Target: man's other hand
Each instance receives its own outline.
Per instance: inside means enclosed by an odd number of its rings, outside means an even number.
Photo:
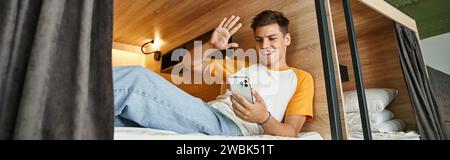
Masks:
[[[252,92],[255,98],[255,103],[253,104],[249,102],[242,96],[237,93],[233,92],[231,98],[234,113],[240,118],[248,122],[255,123],[261,123],[267,119],[269,115],[268,111],[267,111],[265,103],[263,99],[256,90],[253,89]]]

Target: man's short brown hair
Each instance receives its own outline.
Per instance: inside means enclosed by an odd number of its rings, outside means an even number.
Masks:
[[[254,32],[256,28],[259,27],[265,26],[277,23],[279,25],[280,29],[280,30],[283,34],[287,34],[288,32],[289,20],[285,17],[283,13],[276,11],[270,10],[266,10],[256,15],[258,16],[254,17],[251,25],[251,29],[252,28]]]

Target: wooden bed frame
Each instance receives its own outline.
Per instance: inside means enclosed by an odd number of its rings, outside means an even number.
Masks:
[[[365,88],[391,88],[399,90],[399,95],[387,108],[395,114],[395,118],[404,120],[406,124],[406,130],[418,130],[417,124],[411,103],[410,98],[401,67],[399,56],[399,48],[395,31],[394,22],[399,23],[417,32],[417,28],[414,20],[404,14],[386,2],[381,0],[351,0],[352,7],[353,19],[357,36],[357,41],[358,45],[360,62]],[[351,56],[347,34],[342,2],[335,0],[331,0],[330,5],[331,16],[333,21],[334,35],[335,36],[338,64],[347,66],[349,68],[348,72],[350,81],[339,83],[342,87],[342,91],[356,90]]]

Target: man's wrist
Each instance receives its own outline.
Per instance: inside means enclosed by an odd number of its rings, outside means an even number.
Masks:
[[[267,115],[265,119],[259,123],[256,124],[261,125],[263,125],[267,123],[270,119],[271,117],[271,113],[268,111],[267,110]]]
[[[211,41],[209,41],[204,44],[204,49],[206,50],[210,49],[214,49],[215,48],[213,44],[212,45]]]

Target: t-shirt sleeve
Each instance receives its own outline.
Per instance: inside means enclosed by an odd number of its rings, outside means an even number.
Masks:
[[[290,101],[288,104],[287,109],[285,116],[294,115],[301,115],[306,116],[308,120],[312,119],[313,117],[313,106],[314,88],[314,84],[313,77],[309,73],[304,71],[298,70],[299,71],[294,71],[296,72],[297,80],[297,86],[295,92]]]

